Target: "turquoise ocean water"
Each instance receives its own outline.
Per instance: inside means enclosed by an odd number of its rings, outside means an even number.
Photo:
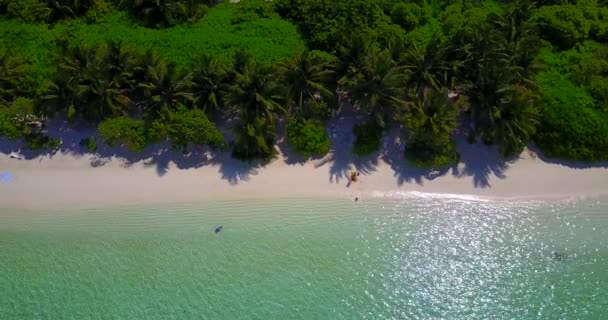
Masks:
[[[608,200],[536,201],[492,201],[423,197],[406,197],[401,199],[372,199],[357,203],[346,200],[293,200],[209,202],[211,203],[77,210],[2,211],[0,215],[0,319],[608,319]],[[213,231],[216,224],[223,224],[223,231],[216,235]]]

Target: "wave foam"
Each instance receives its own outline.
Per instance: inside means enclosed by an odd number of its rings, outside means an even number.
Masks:
[[[396,198],[400,199],[409,198],[439,199],[448,199],[468,201],[488,202],[492,199],[479,196],[463,194],[437,193],[424,192],[416,191],[390,191],[386,192],[374,191],[371,196],[378,198]]]

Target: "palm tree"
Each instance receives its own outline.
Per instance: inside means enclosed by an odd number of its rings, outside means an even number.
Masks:
[[[171,25],[171,14],[173,10],[173,1],[143,0],[119,0],[119,7],[121,8],[128,9],[133,15],[143,22],[144,25],[148,27],[163,27]]]
[[[376,55],[369,56],[364,67],[363,67],[360,75],[349,84],[349,92],[353,100],[357,104],[369,112],[379,126],[383,128],[386,126],[386,122],[392,120],[405,104],[402,98],[405,94],[405,83],[402,71],[392,59],[389,52],[384,51]]]
[[[444,135],[450,135],[456,126],[458,111],[457,105],[454,105],[449,101],[447,89],[440,90],[442,91],[432,90],[429,94],[428,99],[424,100],[416,99],[408,103],[409,111],[405,116],[408,117],[416,118],[417,126],[430,137],[436,137]]]
[[[338,61],[334,67],[335,73],[335,81],[340,85],[357,77],[367,62],[368,56],[377,54],[378,50],[369,38],[359,33],[356,33],[342,38],[344,39],[338,46],[337,55]]]
[[[305,50],[300,52],[294,57],[283,61],[278,64],[278,72],[281,76],[281,80],[287,87],[287,97],[290,101],[290,105],[297,105],[298,111],[310,115],[312,110],[304,108],[305,103],[315,104],[318,100],[316,96],[325,97],[329,97],[333,94],[325,85],[332,73],[327,67],[327,63],[310,55],[309,51]]]
[[[81,101],[86,103],[87,107],[85,115],[90,115],[89,118],[96,119],[102,119],[111,116],[126,115],[125,109],[131,104],[131,101],[121,88],[119,83],[103,77],[101,74],[100,76],[88,79],[88,81],[80,85],[78,89],[77,98]]]
[[[73,83],[68,82],[67,77],[59,77],[50,83],[45,94],[40,97],[41,105],[40,103],[41,112],[47,116],[51,116],[55,113],[66,108],[74,108],[74,104],[75,102],[77,89]]]
[[[174,0],[170,1],[166,0],[119,0],[119,7],[128,9],[133,15],[143,22],[144,25],[148,27],[160,28],[169,27],[181,22],[193,22],[199,19],[205,13],[202,4],[210,4],[211,1],[189,0]]]
[[[130,84],[132,74],[130,70],[133,68],[133,58],[128,52],[124,51],[119,43],[109,43],[108,45],[95,48],[83,47],[77,47],[64,54],[59,65],[58,77],[50,87],[47,95],[43,96],[46,112],[53,112],[66,107],[72,108],[79,114],[91,121],[99,120],[109,116],[124,115],[131,101],[127,95],[131,89]]]
[[[534,92],[525,87],[525,86],[512,86],[502,97],[498,104],[492,108],[492,118],[494,125],[494,142],[501,148],[502,152],[506,155],[512,154],[520,150],[531,138],[534,134],[539,123],[540,114],[537,104],[538,99]]]
[[[235,73],[235,82],[230,91],[227,102],[238,108],[240,120],[235,128],[236,138],[233,152],[236,157],[242,159],[249,159],[256,158],[269,159],[274,153],[274,149],[276,125],[276,114],[285,112],[280,103],[284,99],[283,89],[278,83],[276,77],[268,66],[249,64],[241,73]]]
[[[8,50],[4,49],[0,49],[0,103],[8,104],[16,97],[17,91],[17,85],[24,72],[27,65],[24,60],[10,54]]]
[[[100,116],[94,109],[89,108],[88,101],[82,99],[86,97],[80,94],[83,90],[83,86],[88,85],[92,79],[95,80],[100,76],[105,65],[103,59],[105,52],[102,48],[96,48],[84,46],[80,46],[68,50],[62,54],[58,66],[57,77],[49,87],[47,93],[41,97],[44,113],[51,114],[66,108],[72,110],[90,120],[94,120]]]
[[[539,68],[535,60],[538,52],[539,40],[536,27],[530,18],[530,5],[510,4],[503,14],[491,14],[487,20],[491,23],[485,28],[461,33],[454,43],[455,47],[461,49],[453,51],[464,61],[461,78],[466,84],[466,90],[471,102],[470,112],[473,137],[482,137],[488,143],[497,143],[505,153],[510,153],[527,141],[537,122],[536,110],[531,97],[537,85],[533,78],[535,73]],[[530,117],[530,122],[525,122],[513,113],[516,110]],[[514,97],[514,92],[518,92],[522,97]]]
[[[199,0],[185,0],[181,1],[176,1],[176,14],[179,18],[179,20],[191,23],[198,21],[206,12],[206,5],[209,5],[214,1],[210,0],[205,1]]]
[[[257,64],[253,64],[246,68],[243,73],[237,73],[235,83],[231,88],[228,98],[228,102],[232,105],[238,107],[241,119],[245,123],[250,123],[257,118],[265,118],[269,123],[273,124],[277,113],[285,113],[284,109],[280,104],[284,98],[283,91],[271,69],[269,67]]]
[[[147,70],[148,74],[145,76],[147,81],[139,84],[138,87],[142,90],[144,98],[143,105],[144,113],[150,116],[155,116],[164,111],[174,109],[180,104],[193,101],[193,96],[191,91],[192,83],[192,74],[179,74],[176,69],[175,65],[171,63],[161,62],[157,61],[158,64]]]
[[[241,48],[235,51],[232,57],[232,61],[231,66],[229,73],[229,79],[232,84],[236,81],[236,75],[244,73],[246,69],[250,67],[252,60],[250,54]]]
[[[241,123],[234,128],[236,136],[236,138],[233,150],[233,154],[236,158],[246,160],[258,158],[265,160],[269,160],[275,153],[274,147],[276,135],[276,127],[269,119],[258,117],[247,123]]]
[[[457,118],[462,100],[455,104],[450,101],[448,97],[448,93],[446,89],[442,89],[441,91],[435,90],[430,91],[425,100],[422,100],[415,96],[412,102],[408,102],[409,108],[409,112],[404,115],[408,155],[423,165],[443,166],[455,160],[455,147],[451,136],[457,124]]]
[[[411,86],[415,88],[417,96],[420,100],[424,100],[426,95],[426,91],[430,89],[436,90],[440,90],[445,86],[451,84],[451,79],[458,66],[450,64],[447,55],[447,46],[444,44],[439,36],[435,36],[425,47],[421,48],[414,44],[407,52],[405,58],[405,68],[409,76],[409,82]]]
[[[228,89],[228,74],[224,64],[220,61],[208,55],[203,55],[192,65],[192,89],[194,101],[193,102],[194,107],[199,108],[205,112],[210,117],[221,112],[224,105],[224,97]]]
[[[87,11],[88,8],[92,6],[94,0],[48,0],[47,4],[50,11],[50,17],[51,21],[55,21],[64,18],[74,18],[83,13]]]
[[[532,19],[531,13],[534,8],[535,4],[521,4],[513,3],[508,5],[505,13],[501,14],[492,13],[488,18],[492,23],[492,28],[497,32],[497,36],[492,38],[492,44],[497,53],[497,58],[501,60],[500,63],[506,65],[519,81],[525,82],[529,85],[536,86],[532,79],[541,66],[535,61],[540,47],[540,40],[536,23]]]
[[[104,58],[104,62],[107,69],[110,81],[118,83],[118,87],[132,89],[134,86],[134,71],[136,64],[136,60],[132,52],[124,48],[122,41],[108,41],[107,46],[106,53]]]

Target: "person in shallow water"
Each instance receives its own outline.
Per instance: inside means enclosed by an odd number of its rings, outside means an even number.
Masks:
[[[221,225],[219,225],[215,227],[214,232],[217,233],[218,233],[222,230],[223,226]]]
[[[552,254],[552,258],[557,261],[562,261],[566,259],[567,257],[568,256],[564,253],[559,252],[555,251],[553,251]]]

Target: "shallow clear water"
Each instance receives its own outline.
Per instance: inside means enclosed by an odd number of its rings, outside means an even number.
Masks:
[[[407,197],[403,199],[377,199],[356,203],[345,200],[288,200],[231,202],[71,211],[59,210],[17,212],[4,209],[0,215],[0,319],[604,319],[608,317],[608,201],[517,202]],[[213,228],[218,224],[225,226],[221,233],[214,235]]]

